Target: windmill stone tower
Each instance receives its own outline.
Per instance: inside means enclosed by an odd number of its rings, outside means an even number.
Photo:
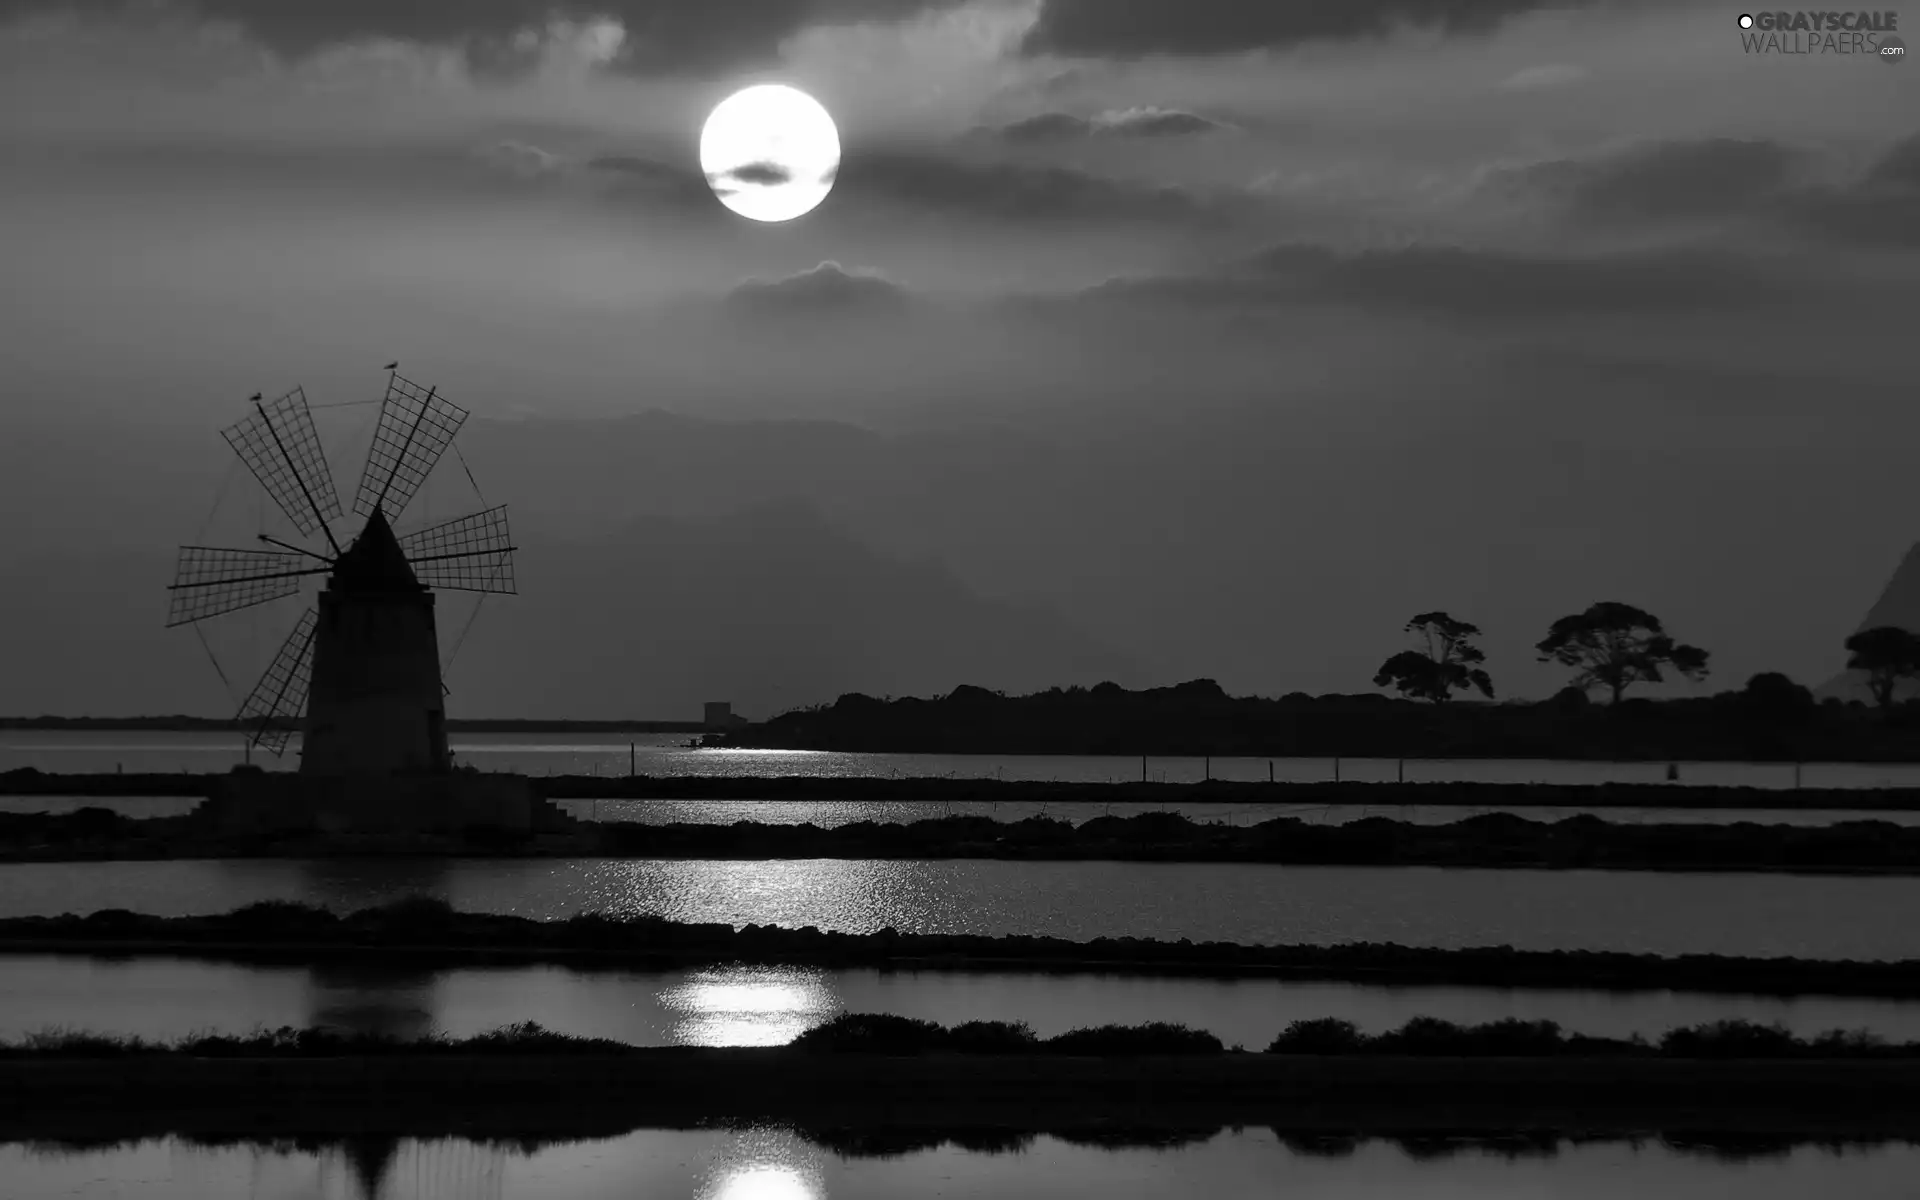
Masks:
[[[344,549],[334,527],[346,518],[301,388],[268,403],[254,396],[255,413],[222,434],[303,538],[324,538],[326,551],[260,534],[270,549],[182,546],[168,625],[188,624],[297,594],[305,578],[327,577],[317,602],[301,616],[239,711],[238,721],[253,726],[249,742],[283,754],[297,722],[304,732],[298,773],[235,773],[209,797],[208,815],[225,826],[338,834],[388,834],[502,829],[527,833],[566,830],[574,824],[521,777],[453,769],[448,742],[433,588],[514,593],[513,552],[503,505],[399,535],[392,524],[425,481],[469,414],[430,388],[422,389],[393,369],[352,509],[365,522]]]
[[[446,770],[450,767],[433,593],[420,583],[380,509],[376,509],[352,547],[338,559],[318,602],[312,670],[300,768],[304,774],[345,775]]]

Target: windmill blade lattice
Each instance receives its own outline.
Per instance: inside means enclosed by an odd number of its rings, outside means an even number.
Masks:
[[[425,389],[396,374],[391,377],[368,456],[355,497],[353,512],[364,517],[379,509],[390,519],[397,519],[437,463],[468,416],[468,411],[439,396],[434,388]]]
[[[330,566],[311,566],[312,559],[289,552],[197,546],[182,546],[180,551],[174,583],[170,585],[168,627],[194,622],[297,594],[301,578],[326,572]]]
[[[255,413],[222,432],[224,438],[303,537],[325,530],[327,521],[343,516],[334,481],[303,390],[298,387],[271,402],[257,403]]]
[[[292,725],[302,717],[311,680],[313,639],[317,625],[317,610],[309,608],[302,616],[281,646],[274,659],[244,702],[236,717],[237,723],[258,722],[251,741],[269,749],[276,755],[283,753],[292,733]]]
[[[511,539],[504,504],[421,529],[397,539],[419,582],[428,587],[496,594],[515,594]]]

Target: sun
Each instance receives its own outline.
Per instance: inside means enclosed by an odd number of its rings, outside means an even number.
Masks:
[[[747,88],[728,97],[712,111],[703,128],[700,146],[701,166],[715,194],[730,210],[757,221],[780,222],[799,217],[819,205],[831,189],[840,162],[840,143],[832,118],[821,104],[795,87],[767,84]]]

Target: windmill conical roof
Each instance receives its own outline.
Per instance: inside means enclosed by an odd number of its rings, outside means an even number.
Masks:
[[[330,586],[353,591],[416,591],[421,587],[384,514],[376,508],[351,546],[336,560]]]
[[[1892,626],[1920,634],[1920,543],[1916,543],[1907,553],[1856,631]],[[1817,690],[1820,697],[1834,696],[1844,699],[1870,699],[1864,671],[1843,670]]]

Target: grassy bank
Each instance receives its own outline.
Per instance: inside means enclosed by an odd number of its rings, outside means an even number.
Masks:
[[[392,956],[436,964],[563,963],[579,966],[692,966],[735,962],[842,967],[1204,975],[1216,977],[1272,976],[1367,983],[1632,990],[1662,989],[1783,995],[1920,996],[1920,961],[1834,961],[1713,955],[1664,956],[1598,951],[1531,951],[1502,947],[1446,949],[1363,943],[1275,946],[1105,937],[1082,942],[1053,937],[836,932],[763,926],[679,923],[657,918],[587,914],[557,921],[455,911],[442,901],[420,898],[343,915],[309,905],[273,901],[209,916],[165,917],[109,909],[91,914],[0,919],[0,954],[65,952],[122,955],[190,955],[242,962],[275,963]]]
[[[476,831],[442,836],[354,843],[312,834],[233,834],[194,814],[142,819],[88,807],[70,813],[0,813],[0,861],[320,856],[377,853],[502,856],[604,856],[662,859],[956,859],[1256,863],[1293,865],[1920,874],[1920,826],[1855,820],[1826,826],[1749,823],[1640,825],[1580,816],[1550,822],[1493,812],[1438,826],[1375,817],[1336,825],[1285,817],[1247,824],[1192,819],[1172,813],[1093,817],[1080,823],[1044,817],[1002,822],[987,816],[954,816],[906,822],[864,821],[827,828],[807,824],[586,822],[572,833],[534,838]]]

